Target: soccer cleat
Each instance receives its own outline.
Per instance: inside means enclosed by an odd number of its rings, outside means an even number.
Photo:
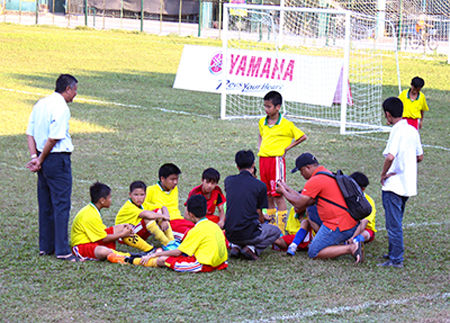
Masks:
[[[112,253],[107,256],[107,260],[112,263],[113,263],[127,264],[126,260],[125,262],[126,257],[122,255],[114,254],[116,253]]]
[[[178,241],[174,240],[170,241],[166,246],[162,246],[162,248],[164,251],[173,250],[177,249],[179,247],[180,243]]]
[[[297,249],[297,244],[293,243],[291,243],[288,248],[287,251],[287,255],[292,256],[294,256]]]

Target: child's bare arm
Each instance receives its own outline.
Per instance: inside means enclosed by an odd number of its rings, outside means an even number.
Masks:
[[[133,227],[132,225],[128,224],[121,224],[123,225],[118,225],[114,226],[114,233],[110,234],[109,234],[101,241],[105,242],[111,242],[116,241],[120,238],[130,237],[134,236]]]
[[[220,225],[218,226],[223,229],[224,224],[225,220],[225,215],[224,208],[223,204],[219,206],[218,205],[219,217],[219,222],[216,224]]]
[[[166,220],[170,220],[170,216],[168,210],[164,205],[161,209],[161,214],[153,211],[145,210],[140,213],[139,216],[141,218],[149,220],[160,220],[158,219]]]
[[[285,150],[285,152],[283,156],[284,158],[286,154],[290,149],[291,149],[301,143],[307,139],[307,137],[308,136],[304,135],[302,136],[296,140],[291,143]]]

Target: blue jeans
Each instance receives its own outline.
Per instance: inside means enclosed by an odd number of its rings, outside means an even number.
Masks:
[[[382,200],[385,211],[386,224],[386,228],[388,233],[389,247],[389,256],[390,260],[394,263],[402,263],[404,259],[403,257],[404,253],[404,248],[402,224],[406,201],[408,200],[408,197],[400,196],[392,192],[388,191],[382,191]]]
[[[50,153],[44,161],[41,169],[38,173],[38,180],[37,187],[39,211],[39,246],[40,250],[48,254],[55,252],[57,256],[70,254],[71,250],[68,240],[68,225],[70,214],[72,185],[71,164],[70,155],[63,153]]]
[[[309,247],[308,252],[308,256],[311,258],[315,258],[321,250],[329,246],[338,245],[352,237],[355,231],[359,225],[359,223],[352,228],[341,232],[338,228],[334,231],[324,225],[322,225],[313,240]]]
[[[312,206],[307,207],[308,218],[312,221],[321,226],[323,223],[318,214],[317,207],[316,205],[312,205]]]

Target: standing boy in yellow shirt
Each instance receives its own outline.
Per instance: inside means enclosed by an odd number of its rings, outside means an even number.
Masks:
[[[264,106],[267,116],[260,119],[259,124],[259,161],[261,181],[265,183],[267,187],[268,201],[269,207],[266,213],[273,219],[270,223],[276,223],[284,235],[285,231],[287,213],[287,206],[284,197],[279,194],[275,191],[277,181],[286,181],[286,175],[285,156],[288,151],[302,142],[307,139],[305,133],[299,129],[290,121],[282,117],[280,110],[282,103],[282,97],[280,93],[275,91],[271,91],[264,96]]]
[[[423,124],[424,112],[429,110],[426,100],[425,95],[421,91],[425,83],[423,79],[419,77],[414,77],[411,82],[411,88],[406,90],[402,91],[399,97],[403,104],[403,113],[402,117],[407,120],[408,124],[412,125],[418,130],[423,128]]]

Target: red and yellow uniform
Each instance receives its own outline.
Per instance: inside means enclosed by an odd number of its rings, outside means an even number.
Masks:
[[[270,127],[267,123],[267,117],[261,118],[259,122],[259,130],[261,138],[261,143],[260,150],[258,154],[259,158],[260,175],[261,181],[266,184],[268,195],[275,196],[281,196],[274,191],[276,187],[275,183],[279,180],[286,181],[286,169],[284,157],[282,157],[285,153],[285,149],[291,144],[293,140],[297,140],[301,137],[305,135],[305,133],[299,129],[290,121],[284,118],[280,114],[279,118],[275,124]]]
[[[169,257],[166,261],[166,266],[177,271],[195,272],[202,271],[207,271],[223,269],[227,267],[227,262],[228,256],[224,234],[218,225],[210,221],[206,218],[203,218],[195,224],[195,226],[187,233],[185,238],[178,248],[183,253],[189,257],[183,255],[179,257]]]
[[[134,233],[140,236],[143,240],[147,240],[151,234],[146,226],[145,220],[139,217],[142,211],[144,211],[144,207],[135,205],[130,199],[122,206],[117,215],[115,223],[116,225],[121,224],[126,224],[128,223],[134,226]]]
[[[211,221],[217,223],[219,220],[218,216],[214,214],[217,207],[224,204],[227,201],[221,189],[217,186],[213,189],[209,198],[204,195],[202,189],[202,184],[193,188],[190,192],[188,196],[188,201],[191,196],[198,195],[202,195],[206,198],[207,204],[207,218]],[[186,206],[187,204],[187,200],[184,204]]]
[[[267,123],[267,117],[261,118],[259,122],[259,131],[262,139],[260,149],[258,156],[263,157],[272,157],[283,156],[285,153],[285,149],[291,144],[293,140],[296,140],[306,134],[299,129],[290,121],[284,118],[280,115],[278,121],[274,125],[270,126]]]
[[[429,110],[426,100],[425,95],[421,92],[419,92],[418,96],[415,100],[411,100],[410,95],[410,89],[401,92],[399,98],[402,102],[404,107],[403,112],[403,118],[408,119],[420,119],[422,116],[422,112]]]
[[[374,240],[375,236],[375,234],[377,231],[375,227],[376,223],[376,211],[375,204],[372,198],[366,194],[365,195],[365,196],[369,203],[372,207],[372,211],[370,215],[365,218],[368,222],[365,229],[368,233],[369,231],[370,239],[366,242],[370,242]]]
[[[181,214],[179,208],[178,191],[178,187],[176,187],[170,191],[165,191],[158,182],[157,184],[147,187],[146,194],[146,198],[144,204],[144,208],[150,210],[159,209],[164,206],[168,209],[170,217],[170,225],[174,236],[177,240],[181,241],[184,237],[184,235],[195,225],[190,221],[186,220]]]
[[[170,191],[165,191],[158,182],[157,184],[147,187],[146,192],[146,196],[144,208],[149,210],[160,209],[164,206],[168,209],[170,216],[170,220],[184,219],[179,209],[178,191],[178,187],[176,187]]]
[[[101,245],[115,250],[115,242],[103,243],[102,241],[107,235],[113,233],[113,228],[107,228],[102,221],[100,212],[94,204],[90,203],[90,204],[81,209],[75,217],[73,223],[71,230],[71,243],[73,252],[80,258],[95,259],[94,249],[98,246]]]

